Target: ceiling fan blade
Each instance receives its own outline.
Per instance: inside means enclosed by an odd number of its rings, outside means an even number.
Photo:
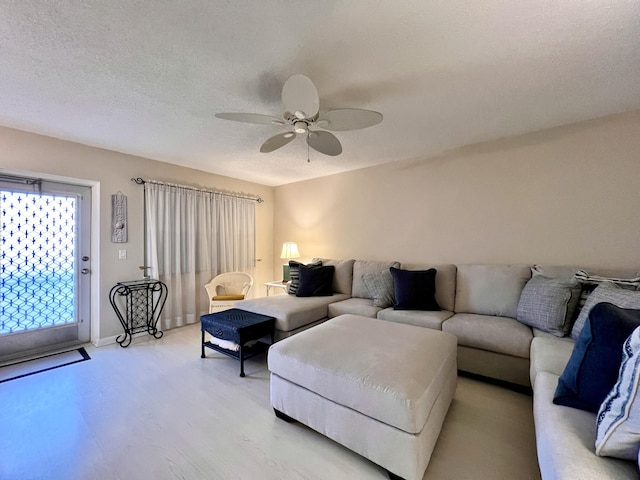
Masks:
[[[317,126],[331,131],[345,131],[363,129],[377,124],[381,122],[383,118],[382,114],[374,111],[359,109],[345,108],[326,111],[321,113],[316,123]]]
[[[293,115],[300,119],[309,119],[315,117],[319,110],[319,98],[317,90],[310,78],[300,74],[296,74],[288,78],[282,89],[282,100],[285,112]]]
[[[259,151],[263,153],[268,153],[280,148],[284,146],[293,140],[296,136],[295,132],[290,131],[290,132],[281,133],[273,136],[263,143]]]
[[[342,153],[342,147],[338,139],[331,133],[324,131],[310,131],[307,137],[307,142],[309,146],[324,154],[332,156],[336,156]]]
[[[283,120],[273,116],[259,114],[247,113],[218,113],[214,115],[218,118],[240,122],[256,124],[281,125],[285,125]]]

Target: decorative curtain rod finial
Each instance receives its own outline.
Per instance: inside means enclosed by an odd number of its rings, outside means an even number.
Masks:
[[[132,179],[130,180],[139,185],[145,184],[145,180],[140,177],[135,177],[137,178],[130,178]]]

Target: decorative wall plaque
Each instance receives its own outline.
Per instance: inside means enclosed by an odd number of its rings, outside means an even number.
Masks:
[[[120,192],[112,196],[112,243],[125,243],[128,241],[127,236],[127,197]]]

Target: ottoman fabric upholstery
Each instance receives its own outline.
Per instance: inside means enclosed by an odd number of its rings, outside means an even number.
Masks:
[[[330,437],[404,478],[422,478],[455,389],[457,372],[455,336],[444,332],[352,315],[343,315],[271,346],[268,360],[271,377],[271,401],[273,407]]]

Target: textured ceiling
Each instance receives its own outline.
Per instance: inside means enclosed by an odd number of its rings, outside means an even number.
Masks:
[[[202,0],[16,1],[0,0],[0,121],[2,125],[274,186],[397,160],[425,158],[451,148],[640,108],[640,2],[636,0],[560,0],[410,1],[376,2],[366,1]],[[306,142],[301,138],[273,153],[261,154],[258,147],[283,127],[228,122],[214,117],[214,113],[230,111],[281,115],[280,89],[285,80],[295,72],[310,76],[319,90],[322,108],[353,107],[383,112],[383,123],[365,130],[335,133],[343,144],[343,154],[334,158],[312,151],[308,164]]]

